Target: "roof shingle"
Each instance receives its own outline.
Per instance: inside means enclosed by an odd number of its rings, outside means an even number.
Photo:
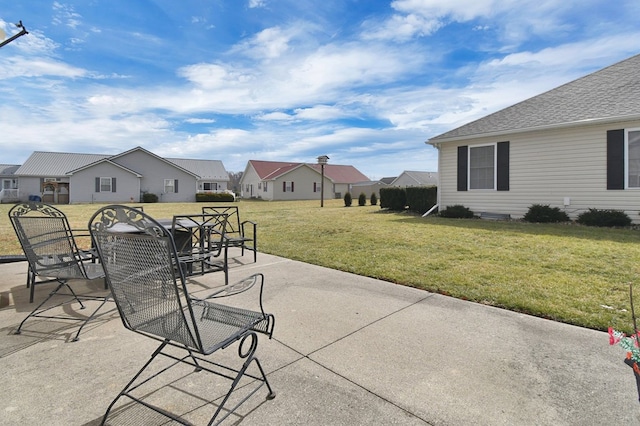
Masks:
[[[501,110],[430,139],[431,143],[447,140],[492,133],[501,133],[557,125],[571,125],[586,121],[630,117],[640,115],[640,54],[632,57],[514,105]]]

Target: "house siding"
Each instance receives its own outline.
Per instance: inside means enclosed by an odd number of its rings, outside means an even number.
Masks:
[[[69,204],[89,202],[96,203],[105,203],[140,202],[140,185],[139,178],[130,172],[126,171],[121,168],[109,163],[102,163],[94,166],[77,172],[72,175],[70,179],[70,185]],[[100,177],[110,177],[116,179],[116,192],[96,192],[95,183],[95,179]]]
[[[265,194],[262,189],[258,190],[258,185],[261,181],[257,173],[249,162],[242,176],[241,181],[241,194],[243,198],[260,198],[268,200],[272,200],[272,188],[269,186],[273,186],[271,181],[268,183],[272,184],[267,186],[268,191]]]
[[[306,166],[302,166],[287,173],[268,184],[273,185],[273,200],[311,200],[315,199],[320,200],[320,192],[313,192],[314,182],[320,182],[321,178],[319,174],[311,168]],[[331,197],[331,192],[333,184],[325,176],[324,189],[324,198]],[[294,182],[294,192],[283,192],[283,182]]]
[[[194,202],[197,188],[196,178],[192,175],[183,171],[168,163],[148,154],[143,151],[133,151],[116,159],[115,162],[121,165],[137,172],[143,176],[140,186],[140,191],[156,194],[161,202]],[[164,179],[174,179],[179,181],[178,189],[178,193],[168,193],[164,192]]]
[[[440,183],[439,192],[441,209],[451,205],[460,204],[469,208],[477,214],[487,212],[510,214],[514,218],[522,218],[532,204],[545,204],[562,209],[573,219],[589,208],[624,210],[636,224],[640,221],[640,189],[607,190],[607,130],[640,127],[640,121],[628,121],[623,123],[614,123],[514,134],[509,136],[487,137],[444,143],[440,145],[439,165]],[[460,146],[502,142],[510,140],[509,179],[509,191],[481,190],[457,191],[457,150]],[[571,204],[564,206],[565,198],[569,198]]]

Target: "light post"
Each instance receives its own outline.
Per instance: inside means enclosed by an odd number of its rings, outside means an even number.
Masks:
[[[21,28],[21,31],[13,36],[6,40],[2,41],[3,38],[4,40],[5,35],[3,31],[0,31],[0,47],[2,47],[16,39],[21,36],[28,34],[28,32],[24,26],[23,27],[22,21],[19,21],[19,23],[14,25],[19,28]]]
[[[321,207],[323,207],[324,203],[324,168],[327,163],[329,159],[329,157],[325,155],[324,155],[317,157],[318,164],[320,164],[321,168]]]

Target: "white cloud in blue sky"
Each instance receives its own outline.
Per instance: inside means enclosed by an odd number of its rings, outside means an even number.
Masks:
[[[29,33],[0,49],[0,164],[20,164],[35,150],[113,154],[139,146],[163,156],[222,160],[228,171],[242,171],[249,159],[310,162],[326,153],[334,164],[352,164],[371,178],[396,176],[404,170],[437,170],[437,151],[424,143],[429,138],[638,53],[640,4],[636,0],[568,2],[564,0],[408,0],[386,1],[358,0],[181,0],[98,0],[48,1],[38,0],[6,3],[0,11],[0,29],[9,37],[19,31],[12,23],[22,20]]]

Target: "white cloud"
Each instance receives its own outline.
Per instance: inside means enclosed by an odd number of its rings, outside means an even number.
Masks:
[[[248,3],[248,7],[251,8],[259,8],[266,7],[267,2],[265,1],[267,0],[249,0]]]
[[[197,118],[189,118],[184,120],[185,122],[193,124],[209,124],[214,123],[217,121],[215,119]]]
[[[64,25],[69,27],[75,29],[82,23],[81,21],[82,15],[76,12],[75,11],[74,7],[67,4],[54,1],[52,6],[54,14],[52,21],[55,25]]]

